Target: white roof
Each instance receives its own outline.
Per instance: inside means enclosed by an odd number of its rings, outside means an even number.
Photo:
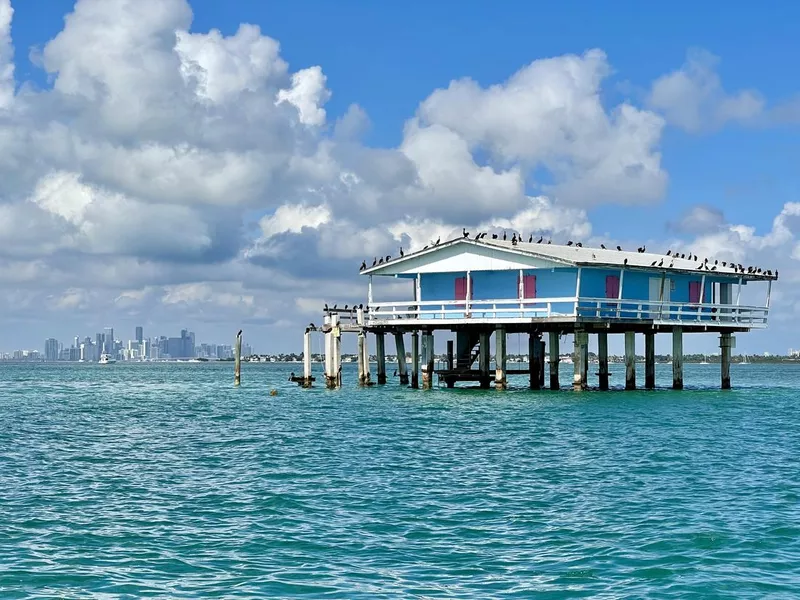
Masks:
[[[761,280],[774,279],[775,275],[739,273],[736,267],[729,264],[722,266],[722,260],[715,266],[713,258],[709,256],[708,271],[699,269],[705,258],[700,256],[697,261],[654,253],[571,246],[553,244],[520,242],[514,244],[509,240],[456,238],[434,246],[423,249],[363,270],[361,274],[394,275],[417,270],[406,264],[410,261],[419,262],[419,258],[425,256],[433,261],[437,261],[436,253],[452,254],[453,245],[467,245],[500,250],[505,253],[537,259],[564,266],[591,266],[611,268],[639,268],[648,270],[704,273],[715,276],[740,277],[746,280]]]

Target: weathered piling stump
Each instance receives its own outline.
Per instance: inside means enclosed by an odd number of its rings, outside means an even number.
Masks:
[[[560,390],[559,373],[560,352],[559,341],[559,334],[555,331],[549,332],[550,348],[550,376],[549,386],[551,390]]]
[[[684,386],[683,373],[683,349],[682,328],[674,328],[672,335],[673,346],[672,355],[673,385],[671,386],[676,390],[682,390]]]
[[[395,332],[395,337],[397,360],[397,367],[400,385],[408,385],[409,381],[403,333],[401,332]]]
[[[635,332],[631,331],[627,331],[624,333],[625,345],[625,363],[626,367],[625,390],[636,390],[635,359]]]
[[[495,331],[495,348],[496,352],[495,357],[495,385],[496,389],[501,390],[507,389],[507,337],[505,327],[498,327]]]
[[[598,340],[599,377],[599,390],[609,390],[609,373],[608,350],[608,333],[602,332],[597,334]]]

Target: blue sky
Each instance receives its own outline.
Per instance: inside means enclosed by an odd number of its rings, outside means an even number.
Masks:
[[[797,165],[800,82],[795,75],[800,43],[794,25],[800,21],[800,4],[773,3],[768,12],[743,3],[721,3],[560,2],[547,5],[523,2],[490,3],[471,1],[459,3],[276,2],[193,0],[191,32],[201,34],[218,28],[224,36],[233,36],[242,22],[260,25],[261,34],[278,41],[290,74],[319,64],[331,95],[325,104],[326,122],[317,139],[329,137],[333,125],[356,103],[369,118],[369,127],[359,141],[364,148],[395,150],[407,140],[404,128],[431,94],[458,79],[470,78],[484,88],[504,82],[533,61],[600,49],[605,53],[611,71],[599,87],[602,105],[610,116],[623,101],[666,119],[654,147],[668,182],[664,191],[643,202],[567,203],[585,211],[594,236],[626,240],[684,240],[686,244],[736,244],[737,238],[719,242],[719,231],[689,231],[673,226],[699,205],[723,213],[722,231],[729,225],[753,226],[757,235],[767,237],[785,204],[797,201],[800,188]],[[710,125],[696,132],[669,118],[670,107],[657,106],[651,101],[654,82],[682,70],[696,50],[714,57],[704,73],[717,82],[717,104],[746,90],[765,102],[756,116],[728,118],[712,125],[718,105],[707,106],[700,112]],[[64,16],[73,10],[73,0],[12,0],[14,12],[12,31],[17,88],[26,81],[47,92],[69,63],[70,45],[59,46],[64,58],[49,76],[32,61],[65,27]],[[57,317],[16,316],[33,324],[21,327],[6,323],[10,346],[22,344],[29,331],[41,338],[47,330],[68,340],[67,330],[95,330],[92,311],[75,312],[76,325],[67,325]],[[151,302],[173,275],[184,285],[204,284],[199,275],[165,267],[175,257],[166,257],[138,282]],[[301,312],[287,321],[247,313],[257,331],[278,328],[274,349],[294,349],[293,327],[305,317]],[[161,305],[104,314],[103,319],[131,325],[149,314],[151,329],[167,328],[172,321]],[[786,350],[797,332],[793,331],[753,336],[752,349]],[[200,324],[187,323],[206,338],[223,337],[231,322],[212,318],[207,305]],[[780,248],[770,246],[767,256],[761,241],[751,249],[759,259],[789,260],[795,238]],[[241,217],[248,220],[275,213],[280,201],[246,205]],[[121,30],[136,30],[136,21],[117,0]],[[64,288],[84,290],[81,274],[75,274],[75,285],[47,290],[50,298],[65,293]],[[127,290],[110,282],[106,304]],[[258,304],[270,289],[240,293]],[[286,282],[286,298],[311,295],[308,289],[296,291]],[[476,149],[475,161],[501,167]],[[168,17],[180,22],[181,1],[169,0],[177,13]],[[264,195],[282,199],[288,191],[264,191]],[[539,193],[532,180],[528,178],[528,194]],[[284,314],[280,304],[267,312]],[[105,134],[92,130],[96,143]],[[458,207],[454,207],[453,226],[458,222]],[[86,10],[94,10],[92,0],[85,0]],[[785,307],[788,322],[795,308]],[[295,202],[309,202],[305,195]]]

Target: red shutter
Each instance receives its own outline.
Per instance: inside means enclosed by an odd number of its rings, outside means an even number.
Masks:
[[[531,299],[536,298],[536,275],[524,275],[523,282],[523,297],[527,299]]]
[[[606,298],[612,299],[616,299],[619,297],[619,293],[620,281],[619,276],[614,275],[610,275],[606,277]]]
[[[455,279],[455,292],[454,299],[463,301],[466,300],[467,290],[467,277],[459,277]]]
[[[701,297],[701,282],[697,281],[690,281],[689,284],[689,303],[701,303],[700,295]]]

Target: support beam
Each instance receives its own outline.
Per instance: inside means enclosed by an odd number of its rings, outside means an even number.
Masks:
[[[419,389],[419,366],[420,362],[419,347],[419,332],[415,330],[412,334],[412,364],[411,383],[411,387],[415,389]]]
[[[588,389],[589,345],[588,343],[589,337],[588,333],[583,333],[581,346],[582,350],[582,358],[581,365],[582,369],[581,374],[581,383],[583,389]]]
[[[673,377],[673,389],[678,390],[682,390],[684,386],[683,375],[683,345],[682,328],[675,328],[672,333],[673,339],[672,361]]]
[[[655,388],[655,332],[645,332],[645,389],[651,390]]]
[[[628,331],[624,333],[625,339],[625,357],[626,373],[625,390],[636,390],[635,359],[635,333],[631,331]]]
[[[731,388],[730,371],[732,340],[732,333],[727,332],[720,334],[720,345],[721,383],[721,389],[726,390]]]
[[[385,337],[383,332],[375,333],[376,346],[377,368],[377,382],[379,385],[383,385],[387,383],[386,368]]]
[[[540,334],[532,331],[529,335],[529,347],[528,352],[529,356],[528,360],[529,364],[529,381],[530,389],[535,390],[541,389],[541,380],[540,376],[541,360],[541,351]]]
[[[447,351],[446,355],[447,359],[447,366],[448,370],[453,370],[455,367],[454,344],[454,340],[447,340]]]
[[[395,337],[397,360],[397,367],[399,379],[401,385],[408,385],[409,381],[404,342],[404,338],[401,332],[394,333]]]
[[[490,384],[490,374],[489,370],[490,360],[490,332],[486,331],[481,331],[479,335],[479,361],[480,383],[480,387],[484,389],[488,389]]]
[[[599,389],[604,391],[609,389],[609,375],[608,352],[608,333],[598,333],[598,346],[599,368]]]
[[[583,376],[585,372],[583,363],[585,358],[584,347],[585,333],[581,331],[575,331],[574,336],[573,365],[574,366],[573,383],[573,388],[575,391],[586,390],[586,381]]]
[[[339,318],[338,314],[333,314],[326,318],[326,324],[330,323],[330,328],[326,334],[326,386],[332,390],[341,386],[341,333],[339,329]]]
[[[495,359],[496,368],[495,371],[495,385],[497,390],[503,390],[507,389],[507,376],[506,372],[507,366],[507,337],[505,327],[501,326],[495,330],[495,348],[496,352]]]
[[[313,378],[312,377],[312,349],[311,330],[307,329],[304,334],[303,367],[304,365],[302,387],[307,388],[312,387]]]
[[[422,378],[422,385],[423,389],[432,389],[434,382],[434,369],[435,363],[434,340],[434,336],[432,332],[427,332],[423,334],[423,355]]]
[[[545,384],[545,366],[546,346],[545,342],[540,340],[538,343],[539,349],[538,361],[539,365],[539,389],[543,388]]]
[[[369,366],[369,355],[366,332],[363,328],[364,322],[364,313],[363,309],[357,309],[356,316],[358,325],[362,328],[358,334],[358,354],[357,358],[358,364],[358,384],[362,386],[369,385],[370,381]]]
[[[558,332],[552,331],[549,332],[550,350],[550,371],[549,375],[550,379],[549,385],[551,390],[560,390],[559,375],[559,356],[560,352],[559,343],[559,336]]]

